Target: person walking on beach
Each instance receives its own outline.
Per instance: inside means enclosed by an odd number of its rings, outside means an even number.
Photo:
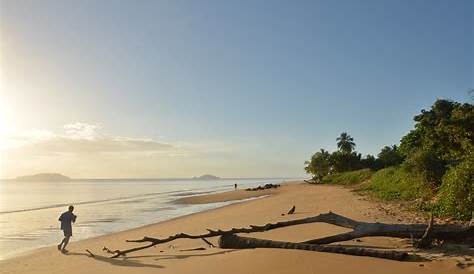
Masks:
[[[71,205],[66,212],[62,213],[60,217],[59,216],[59,220],[61,223],[61,231],[62,229],[64,234],[64,238],[61,242],[57,247],[61,252],[66,253],[67,253],[66,246],[68,245],[70,237],[72,236],[72,225],[76,220],[77,216],[73,214],[74,207]]]

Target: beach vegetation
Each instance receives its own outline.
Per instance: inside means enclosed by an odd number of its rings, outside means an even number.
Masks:
[[[310,174],[313,174],[313,179],[319,182],[330,172],[331,156],[329,152],[323,149],[322,149],[318,152],[317,152],[312,156],[310,161],[306,161],[305,171]]]
[[[362,189],[368,191],[378,198],[385,200],[405,200],[403,201],[414,200],[420,198],[425,198],[427,199],[432,196],[431,189],[424,183],[424,179],[418,175],[406,172],[405,168],[397,166],[399,167],[390,167],[382,169],[374,173],[369,182]]]
[[[381,168],[385,168],[398,165],[402,163],[404,159],[404,157],[399,150],[398,146],[397,145],[393,145],[391,146],[386,146],[382,148],[380,152],[377,156],[378,157],[376,161],[378,161],[376,168],[377,169]]]
[[[372,155],[363,156],[355,150],[356,145],[354,139],[345,131],[336,139],[338,150],[331,153],[322,150],[306,163],[305,171],[315,176],[317,182],[333,184],[351,185],[366,181],[361,188],[384,200],[395,200],[420,201],[418,208],[431,211],[438,216],[448,216],[460,219],[467,219],[471,217],[474,210],[474,108],[473,104],[453,102],[449,100],[439,99],[427,110],[422,109],[420,114],[414,116],[415,123],[414,128],[401,138],[400,145],[384,146],[376,157]],[[324,151],[324,158],[320,152]]]
[[[436,196],[435,202],[433,205],[433,211],[437,213],[440,216],[452,216],[458,219],[463,219],[467,220],[471,218],[474,211],[474,159],[472,153],[470,157],[458,165],[450,167],[443,177],[440,189]]]
[[[362,183],[370,179],[374,172],[371,169],[367,168],[365,169],[331,174],[323,178],[321,182],[327,184],[349,185],[353,185],[357,184]]]

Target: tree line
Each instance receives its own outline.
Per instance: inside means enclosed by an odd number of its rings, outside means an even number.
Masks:
[[[462,103],[441,99],[434,102],[430,109],[424,110],[414,117],[415,124],[413,129],[400,139],[400,144],[383,147],[376,157],[372,155],[363,156],[355,150],[356,145],[353,138],[346,132],[341,133],[337,140],[337,150],[331,153],[323,149],[313,154],[310,160],[305,162],[305,171],[312,175],[315,182],[320,182],[327,175],[367,168],[376,171],[390,168],[399,174],[403,174],[402,178],[417,178],[420,188],[431,194],[421,193],[416,195],[428,200],[424,205],[442,215],[446,215],[469,219],[474,209],[474,106],[469,103]],[[398,184],[403,185],[403,180]]]
[[[383,147],[376,157],[369,154],[364,157],[355,150],[356,145],[353,138],[347,132],[343,132],[336,138],[338,150],[331,153],[328,151],[323,149],[313,154],[310,160],[305,162],[305,171],[309,174],[313,174],[313,180],[319,182],[326,176],[332,174],[368,168],[374,170],[378,170],[384,168],[401,164],[405,158],[397,145],[387,146]]]

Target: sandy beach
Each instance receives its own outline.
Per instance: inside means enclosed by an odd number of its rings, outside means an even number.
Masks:
[[[68,248],[70,252],[66,255],[59,253],[55,246],[38,249],[30,253],[0,262],[0,273],[36,273],[41,274],[68,273],[72,274],[87,273],[236,273],[403,273],[448,273],[473,272],[474,268],[468,266],[471,258],[458,256],[444,257],[428,262],[400,262],[382,259],[297,250],[269,249],[255,249],[237,250],[210,248],[201,240],[179,240],[130,254],[125,258],[111,259],[101,249],[105,246],[113,250],[139,246],[132,243],[126,243],[126,239],[138,239],[144,236],[165,237],[180,232],[194,234],[206,232],[206,228],[215,229],[225,229],[307,217],[331,211],[359,220],[397,223],[403,220],[401,216],[388,214],[376,203],[370,201],[346,188],[320,185],[311,185],[299,182],[294,182],[273,190],[250,192],[239,190],[212,195],[199,196],[178,201],[188,203],[204,203],[240,199],[264,195],[269,195],[263,198],[234,204],[220,208],[186,216],[163,222],[134,229],[71,243]],[[248,234],[252,237],[297,242],[346,231],[342,228],[322,223],[315,223],[278,229],[267,232]],[[404,249],[408,246],[407,240],[375,237],[343,243],[344,244]],[[295,214],[282,216],[293,205],[297,206]],[[87,255],[86,248],[95,254],[94,258]],[[202,247],[206,250],[182,251]],[[464,269],[458,265],[461,259],[464,263]],[[209,240],[216,243],[217,237]],[[81,214],[78,208],[77,215]]]

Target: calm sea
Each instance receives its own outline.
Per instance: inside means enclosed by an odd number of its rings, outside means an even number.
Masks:
[[[223,180],[95,180],[76,180],[68,182],[24,182],[0,181],[0,260],[40,247],[56,244],[62,239],[58,219],[59,215],[66,210],[68,205],[73,204],[78,218],[73,228],[73,241],[124,230],[226,205],[232,202],[215,203],[199,205],[181,205],[173,202],[177,199],[189,196],[227,191],[233,189],[234,182],[238,184],[240,188],[252,187],[267,183],[281,183],[283,179],[227,179]]]

